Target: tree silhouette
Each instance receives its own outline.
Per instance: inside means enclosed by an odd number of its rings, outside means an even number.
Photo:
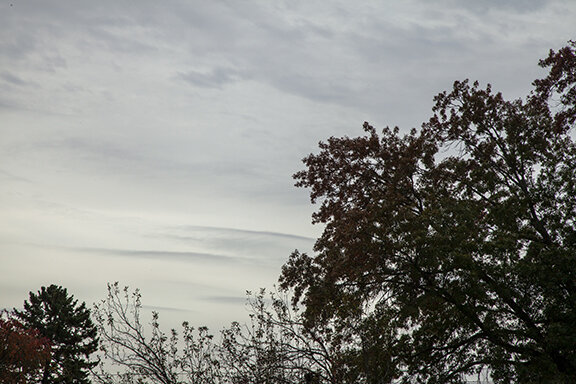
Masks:
[[[340,384],[357,382],[347,379],[348,370],[344,359],[340,359],[342,338],[338,335],[331,335],[329,328],[313,329],[304,327],[301,316],[290,306],[287,298],[279,294],[268,294],[263,290],[248,296],[249,323],[233,322],[230,327],[221,331],[219,339],[212,336],[206,327],[193,328],[185,321],[180,331],[164,332],[160,327],[158,314],[154,313],[147,329],[141,318],[141,296],[138,290],[130,291],[128,287],[120,288],[118,283],[109,284],[107,298],[95,304],[94,315],[101,339],[101,348],[104,354],[102,370],[94,372],[94,381],[104,384],[120,383],[197,384],[300,384],[308,378],[315,384],[327,383]]]
[[[41,287],[37,294],[30,292],[29,301],[25,301],[23,311],[15,310],[15,315],[25,327],[37,330],[44,337],[49,339],[51,344],[51,356],[42,369],[41,384],[69,383],[88,384],[88,373],[97,363],[89,360],[89,356],[98,348],[97,331],[90,318],[90,311],[86,308],[85,303],[79,304],[72,295],[68,296],[67,289],[54,285],[47,287]]]
[[[496,383],[576,383],[576,147],[571,136],[576,118],[576,41],[540,62],[550,69],[548,77],[534,82],[535,90],[524,100],[506,101],[501,94],[467,81],[456,82],[452,90],[435,96],[434,116],[422,128],[401,136],[399,129],[384,129],[381,134],[365,122],[365,136],[334,138],[320,144],[320,152],[303,159],[307,168],[295,175],[297,186],[310,188],[311,202],[321,202],[313,221],[326,224],[322,236],[316,241],[314,258],[296,251],[282,269],[281,287],[295,289],[295,302],[303,302],[309,323],[334,323],[344,330],[354,323],[366,330],[366,340],[384,354],[378,361],[360,360],[358,367],[368,363],[368,382],[377,382],[381,371],[391,368],[402,382],[461,383],[467,375],[488,371]]]
[[[175,329],[166,334],[160,327],[158,312],[153,312],[148,330],[142,322],[141,315],[141,295],[139,290],[129,291],[129,287],[120,288],[119,283],[109,284],[107,297],[94,305],[94,316],[101,339],[101,349],[104,353],[103,360],[107,365],[108,370],[101,367],[100,371],[94,372],[94,378],[97,382],[105,384],[118,383],[139,383],[178,384],[182,383],[201,384],[212,384],[219,383],[218,363],[213,360],[213,337],[206,327],[193,328],[187,322],[183,322],[181,335]],[[116,372],[111,371],[112,366],[121,367]]]

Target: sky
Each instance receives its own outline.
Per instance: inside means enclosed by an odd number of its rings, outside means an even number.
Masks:
[[[532,81],[544,74],[537,61],[575,37],[576,0],[462,0],[350,1],[322,0],[152,1],[0,0],[0,304],[0,308],[21,307],[29,292],[51,284],[61,285],[88,305],[105,298],[109,281],[140,289],[146,309],[159,311],[161,320],[171,326],[184,320],[218,329],[246,317],[245,292],[274,287],[282,265],[294,249],[310,253],[323,228],[311,224],[312,206],[306,190],[294,188],[292,174],[304,167],[300,159],[317,149],[318,142],[333,136],[361,136],[364,120],[378,128],[397,125],[405,132],[430,118],[434,94],[450,89],[453,81],[468,78],[490,84],[507,98],[520,98],[530,91]]]

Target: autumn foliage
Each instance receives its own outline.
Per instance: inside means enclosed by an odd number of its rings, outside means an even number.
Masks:
[[[8,315],[4,315],[0,320],[0,383],[20,384],[37,382],[44,366],[50,359],[51,348],[49,340],[41,336],[37,330],[25,328],[22,323],[13,318]]]
[[[551,53],[540,65],[550,70],[548,76],[534,82],[535,88],[524,100],[506,100],[502,94],[468,81],[456,81],[451,91],[436,95],[433,117],[420,128],[402,135],[398,128],[379,131],[366,122],[363,136],[335,138],[320,143],[320,152],[304,158],[306,169],[294,175],[299,187],[309,188],[312,202],[320,204],[312,219],[326,226],[315,246],[316,256],[295,252],[282,269],[281,286],[296,290],[295,302],[305,305],[308,324],[327,324],[346,332],[356,328],[359,356],[373,356],[368,351],[385,351],[382,361],[359,360],[365,382],[380,382],[382,364],[399,382],[460,383],[472,374],[487,374],[495,383],[576,383],[576,147],[573,137],[576,114],[576,41],[567,46]]]

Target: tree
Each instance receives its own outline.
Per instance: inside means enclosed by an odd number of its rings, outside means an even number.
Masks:
[[[266,384],[333,383],[344,384],[344,368],[339,357],[342,352],[341,336],[333,334],[330,328],[305,327],[301,316],[297,308],[291,307],[287,292],[268,293],[262,288],[256,295],[248,292],[249,323],[242,325],[237,322],[232,323],[231,327],[222,331],[222,338],[218,354],[218,358],[224,376],[229,383],[234,384],[250,383],[255,384]]]
[[[85,303],[78,304],[72,295],[69,296],[66,289],[55,285],[51,285],[47,288],[43,286],[37,294],[30,292],[28,301],[24,301],[24,309],[14,311],[16,317],[26,328],[35,329],[44,337],[50,340],[51,346],[51,355],[42,368],[41,384],[61,383],[89,383],[88,372],[98,363],[89,360],[90,355],[97,350],[98,342],[96,328],[90,318],[90,311],[86,308]]]
[[[332,323],[344,330],[354,323],[367,330],[367,339],[384,357],[356,363],[358,367],[369,365],[365,379],[375,383],[381,370],[390,368],[401,382],[460,383],[470,374],[488,373],[495,383],[576,383],[576,147],[571,136],[576,118],[576,41],[565,47],[551,54],[539,64],[550,69],[547,77],[534,81],[535,89],[525,100],[506,101],[501,94],[467,81],[455,82],[452,91],[438,94],[430,121],[402,136],[398,128],[385,128],[380,135],[370,124],[364,123],[365,136],[336,138],[320,143],[321,152],[304,158],[306,169],[295,174],[296,186],[310,188],[311,201],[321,203],[312,220],[326,225],[315,245],[315,257],[295,251],[282,269],[281,287],[295,289],[294,303],[303,302],[308,323]]]
[[[196,330],[185,321],[182,325],[182,337],[173,329],[169,336],[161,330],[158,313],[153,311],[149,331],[145,328],[140,319],[141,307],[141,295],[138,289],[130,293],[129,287],[120,288],[118,282],[108,285],[108,297],[94,306],[94,316],[101,339],[101,349],[104,353],[103,362],[109,366],[101,366],[100,372],[94,372],[96,381],[103,383],[142,383],[177,384],[185,382],[193,384],[211,384],[219,382],[218,364],[213,358],[215,346],[212,341],[213,337],[205,326]],[[108,371],[114,366],[121,368],[116,372]]]
[[[288,298],[282,294],[267,294],[263,289],[256,295],[249,294],[248,302],[250,320],[248,324],[232,323],[230,327],[221,331],[219,340],[215,340],[206,327],[201,327],[196,330],[184,321],[180,337],[176,329],[166,334],[160,327],[158,314],[154,312],[148,330],[141,322],[141,296],[138,290],[131,292],[127,286],[121,290],[116,282],[108,286],[108,297],[95,305],[94,316],[102,339],[101,348],[104,353],[103,364],[99,372],[94,372],[94,378],[97,382],[109,384],[113,383],[204,384],[245,384],[249,383],[288,384],[355,383],[355,380],[343,380],[349,377],[347,368],[340,357],[344,349],[341,335],[336,335],[328,328],[304,327],[301,317],[296,309],[290,307]],[[115,373],[110,370],[118,367]]]
[[[50,344],[49,340],[41,336],[37,330],[31,329],[27,329],[10,314],[3,311],[0,315],[0,383],[23,384],[37,382],[41,376],[42,370],[45,364],[50,358]]]

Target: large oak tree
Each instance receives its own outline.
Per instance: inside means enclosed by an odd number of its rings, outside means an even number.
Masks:
[[[497,383],[576,383],[576,147],[572,138],[576,114],[576,41],[566,46],[539,63],[550,70],[545,78],[534,81],[534,90],[523,100],[506,100],[501,94],[467,81],[456,82],[452,90],[436,95],[433,117],[419,129],[402,136],[398,128],[383,130],[380,134],[366,122],[364,136],[336,138],[320,143],[320,152],[304,158],[306,169],[296,174],[297,186],[309,188],[312,202],[321,203],[312,220],[326,226],[315,246],[315,256],[294,252],[282,270],[281,286],[295,290],[295,301],[305,304],[308,324],[330,324],[343,330],[358,329],[356,340],[365,351],[377,351],[386,357],[380,360],[369,352],[359,364],[366,367],[365,382],[378,382],[380,364],[404,382],[459,383],[471,374],[486,373]]]

